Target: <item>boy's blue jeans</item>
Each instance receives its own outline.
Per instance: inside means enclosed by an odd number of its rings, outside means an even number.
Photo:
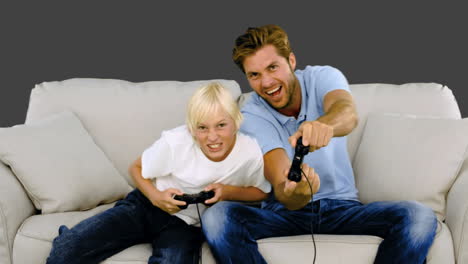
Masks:
[[[51,252],[47,260],[47,264],[84,264],[99,263],[111,256],[131,246],[142,243],[152,243],[153,252],[147,263],[198,263],[199,249],[203,240],[203,236],[200,228],[188,225],[182,220],[163,211],[154,205],[138,190],[133,190],[125,199],[118,202],[114,207],[81,222],[69,230],[66,226],[60,226],[59,235],[54,240]]]
[[[384,239],[380,245],[376,256],[375,263],[409,263],[413,264],[424,263],[428,251],[434,239],[437,226],[437,220],[431,209],[419,203],[406,201],[396,202],[376,202],[364,205],[357,201],[323,199],[309,204],[301,210],[291,211],[278,202],[264,203],[262,209],[233,202],[220,202],[207,209],[202,217],[204,234],[214,256],[218,263],[266,263],[264,259],[259,252],[256,241],[261,238],[310,234],[312,221],[314,234],[338,234],[371,235],[378,236]]]

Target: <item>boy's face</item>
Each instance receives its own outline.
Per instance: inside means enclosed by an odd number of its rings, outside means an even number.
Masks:
[[[216,162],[224,160],[229,154],[233,148],[236,140],[237,129],[234,121],[226,112],[219,108],[216,112],[211,114],[207,119],[197,125],[194,132],[194,136],[202,151],[208,159]]]
[[[292,103],[292,98],[297,88],[295,81],[296,78],[293,71],[296,65],[295,58],[292,52],[289,58],[289,62],[283,57],[278,54],[275,47],[271,45],[266,45],[258,50],[252,55],[246,57],[243,63],[244,70],[249,83],[253,90],[274,108],[279,110],[290,107]]]

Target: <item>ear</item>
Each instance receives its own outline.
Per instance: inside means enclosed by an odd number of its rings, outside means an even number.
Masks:
[[[288,61],[290,65],[292,70],[294,71],[296,66],[296,60],[295,56],[293,52],[291,52],[289,56],[289,57]]]

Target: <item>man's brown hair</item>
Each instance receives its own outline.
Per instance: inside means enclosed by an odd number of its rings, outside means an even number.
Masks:
[[[253,54],[258,50],[266,45],[273,45],[276,49],[277,53],[281,56],[285,58],[289,61],[289,56],[291,52],[291,49],[287,34],[282,28],[276,25],[265,25],[260,27],[249,27],[245,33],[237,38],[233,50],[232,57],[237,66],[245,73],[243,65],[245,58]]]

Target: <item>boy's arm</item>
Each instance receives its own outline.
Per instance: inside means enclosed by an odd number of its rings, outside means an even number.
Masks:
[[[261,201],[267,198],[268,194],[256,187],[251,186],[247,187],[242,187],[230,185],[226,185],[219,183],[211,184],[205,188],[205,191],[213,190],[216,193],[214,197],[206,201],[207,204],[214,203],[220,201],[226,200],[237,201],[243,201],[250,202]]]
[[[156,206],[170,214],[177,213],[180,209],[177,205],[185,205],[186,203],[182,201],[178,201],[173,199],[174,194],[182,195],[183,193],[179,190],[171,188],[164,191],[159,191],[153,184],[152,180],[143,178],[141,171],[142,171],[142,167],[141,156],[132,163],[129,169],[129,172],[133,179],[135,183],[137,188],[143,193],[154,206]]]

